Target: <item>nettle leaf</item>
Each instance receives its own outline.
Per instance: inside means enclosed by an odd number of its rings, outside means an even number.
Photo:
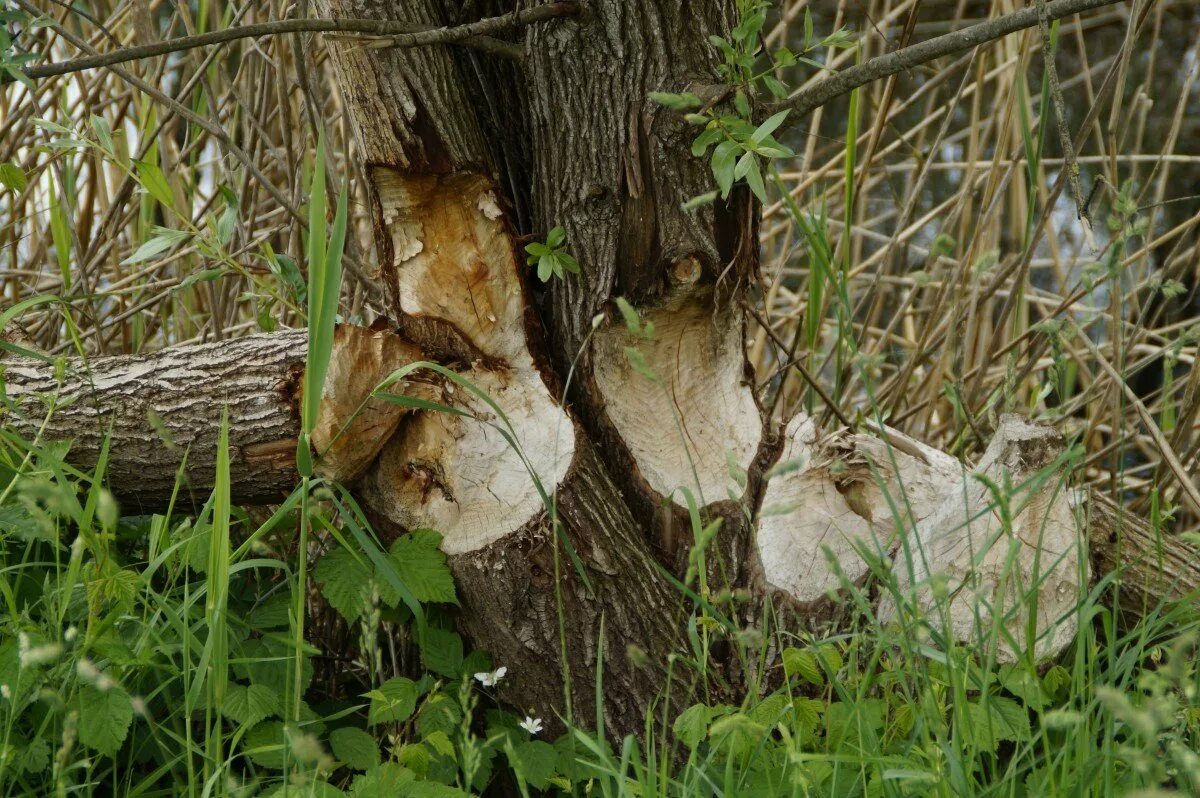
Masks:
[[[810,732],[815,730],[820,724],[822,715],[826,706],[824,702],[817,699],[802,697],[792,699],[792,704],[797,726],[801,729]]]
[[[434,628],[427,628],[421,650],[422,662],[428,670],[446,677],[455,678],[460,675],[464,658],[463,649],[463,642],[460,636],[452,631]]]
[[[554,773],[557,757],[557,753],[551,744],[541,741],[529,741],[514,745],[509,753],[509,760],[517,776],[536,789],[545,789]]]
[[[412,772],[396,763],[388,762],[372,769],[367,773],[355,777],[349,794],[355,798],[376,798],[387,795],[396,794],[404,794],[411,795],[410,786],[416,777]],[[405,790],[401,791],[402,786]]]
[[[223,716],[243,726],[253,726],[271,716],[280,714],[282,710],[280,695],[277,691],[263,684],[242,685],[237,683],[231,683],[227,686],[225,698],[219,709]]]
[[[338,548],[328,552],[319,561],[315,570],[315,576],[318,582],[322,583],[322,594],[330,605],[344,618],[349,622],[353,622],[361,616],[368,607],[372,572],[369,566],[350,551],[342,548]]]
[[[287,743],[284,723],[277,721],[268,721],[259,724],[246,733],[242,740],[243,751],[255,762],[263,767],[273,769],[282,769],[286,763],[285,748]]]
[[[743,755],[761,743],[769,731],[767,726],[755,720],[745,713],[737,712],[714,721],[709,730],[709,736],[714,746],[728,750],[734,756]]]
[[[329,734],[330,746],[335,757],[353,769],[360,770],[369,770],[379,764],[380,757],[379,746],[375,738],[364,730],[353,727],[344,727],[335,730]]]
[[[715,718],[727,714],[732,708],[725,705],[712,706],[704,704],[696,704],[687,709],[677,717],[673,725],[673,730],[677,738],[690,748],[694,748],[707,737],[709,728]]]
[[[287,591],[277,591],[252,609],[246,619],[248,625],[252,628],[258,630],[267,630],[280,628],[288,625],[293,599]]]
[[[826,708],[825,716],[826,738],[831,752],[835,752],[843,746],[856,751],[876,750],[878,743],[878,733],[884,729],[887,707],[883,699],[866,699],[858,702],[834,702]]]
[[[439,732],[446,734],[453,734],[459,727],[462,720],[462,712],[457,702],[445,694],[436,694],[424,702],[418,714],[417,723],[418,730],[423,737]]]
[[[404,677],[395,677],[383,683],[378,689],[363,694],[370,700],[368,719],[370,726],[384,723],[401,722],[410,717],[415,709],[419,691],[417,684],[411,680]]]
[[[782,656],[785,672],[789,678],[798,676],[811,684],[820,686],[824,684],[825,680],[824,674],[814,653],[793,648],[784,649]]]
[[[39,540],[49,542],[54,540],[53,531],[48,523],[31,515],[27,508],[19,504],[7,504],[0,507],[0,534],[13,537],[24,542],[31,542]]]
[[[51,749],[48,741],[42,737],[37,737],[26,745],[17,756],[17,763],[25,773],[40,773],[46,770],[50,764]]]
[[[404,794],[410,798],[468,798],[468,794],[458,788],[431,781],[420,781],[411,785]]]
[[[792,705],[788,693],[780,692],[767,697],[750,709],[747,714],[754,720],[768,727],[772,727],[781,722],[785,721],[790,712]]]
[[[967,705],[966,720],[969,727],[961,731],[981,750],[995,751],[1003,740],[1018,742],[1031,739],[1031,727],[1027,711],[1014,700],[1000,696],[989,696],[984,699],[973,700]]]
[[[399,538],[391,547],[389,555],[402,581],[406,584],[419,602],[457,603],[454,581],[444,554],[440,549],[442,537],[439,533],[429,530],[419,530]]]
[[[78,699],[79,720],[78,725],[79,740],[85,745],[109,756],[115,755],[125,740],[132,721],[133,711],[129,697],[123,690],[115,687],[105,691],[85,686],[80,692]]]

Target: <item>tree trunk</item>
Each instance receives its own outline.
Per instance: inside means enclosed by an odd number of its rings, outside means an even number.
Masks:
[[[437,528],[460,585],[462,630],[510,671],[501,696],[546,718],[567,710],[590,720],[598,691],[610,730],[636,732],[668,682],[669,654],[693,657],[686,634],[689,610],[677,583],[716,603],[723,588],[750,589],[736,620],[756,623],[755,607],[774,601],[788,622],[811,625],[836,615],[838,586],[866,581],[873,561],[896,557],[897,581],[908,589],[880,607],[886,615],[921,611],[927,578],[949,561],[951,577],[998,613],[1013,588],[991,570],[1006,551],[1016,557],[1019,579],[1053,592],[1088,573],[1071,494],[1062,487],[1059,436],[1014,418],[1005,419],[979,470],[994,483],[1027,484],[1020,502],[1000,509],[964,464],[893,431],[823,433],[805,416],[778,430],[758,405],[744,346],[743,298],[757,270],[757,206],[744,189],[710,207],[685,212],[682,202],[710,188],[705,165],[690,155],[690,128],[648,100],[650,91],[706,91],[717,79],[709,36],[725,34],[734,22],[734,1],[609,0],[591,3],[583,17],[532,27],[523,36],[528,56],[520,66],[477,52],[330,46],[368,177],[378,257],[376,288],[387,299],[391,330],[343,330],[326,384],[316,451],[325,473],[350,484],[381,532]],[[72,456],[82,467],[94,463],[104,432],[114,430],[108,482],[124,500],[154,505],[169,498],[184,449],[189,483],[199,495],[210,486],[217,429],[228,406],[237,500],[273,501],[292,485],[304,337],[296,332],[175,350],[144,358],[108,358],[70,366],[43,440],[75,440]],[[401,409],[375,399],[355,415],[383,376],[418,359],[435,360],[456,372],[457,380],[414,379],[394,389],[456,405],[466,416]],[[329,15],[439,25],[459,21],[451,0],[325,0]],[[1106,568],[1129,559],[1120,546],[1148,544],[1146,524],[1121,516],[1110,502],[1087,502],[1093,562]],[[561,224],[583,272],[531,291],[520,244]],[[1015,634],[996,654],[1012,659],[1014,640],[1051,657],[1073,636],[1074,621],[1044,602],[1030,642],[1028,618],[1005,621]],[[8,366],[8,392],[25,415],[17,429],[32,435],[39,429],[36,394],[54,394],[58,383],[42,367]],[[1130,563],[1131,594],[1164,595],[1163,570],[1145,558]],[[1200,574],[1179,540],[1160,541],[1179,585],[1200,585]],[[989,615],[957,603],[950,632],[970,639]],[[732,691],[739,688],[737,659],[713,654]],[[678,664],[670,675],[681,696],[701,673]],[[472,16],[509,10],[507,1],[463,4]],[[614,311],[618,296],[632,303],[638,322]],[[593,683],[603,655],[603,690]]]

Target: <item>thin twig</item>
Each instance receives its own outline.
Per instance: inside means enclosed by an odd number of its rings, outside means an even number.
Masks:
[[[1030,7],[870,59],[860,64],[838,72],[779,104],[779,108],[790,108],[793,112],[792,118],[796,119],[857,88],[948,55],[954,55],[1038,24],[1039,8]],[[1057,19],[1114,4],[1123,0],[1057,0],[1045,4],[1044,9],[1048,19]]]
[[[1077,219],[1090,226],[1091,222],[1088,213],[1088,209],[1083,199],[1078,164],[1071,134],[1068,128],[1064,101],[1056,66],[1049,19],[1045,0],[1037,0],[1038,20],[1041,35],[1043,60],[1049,85],[1050,96],[1057,124],[1057,128],[1070,187],[1077,210]]]
[[[438,27],[375,19],[289,19],[234,27],[198,35],[181,37],[61,62],[29,67],[22,71],[29,79],[39,79],[115,65],[132,61],[249,38],[309,32],[331,32],[380,37],[381,46],[404,48],[442,44],[461,44],[480,47],[490,52],[512,55],[510,43],[487,39],[489,35],[513,30],[546,20],[577,15],[580,10],[578,3],[568,0],[560,0],[514,13],[491,17],[457,26]],[[14,80],[6,76],[0,82]]]

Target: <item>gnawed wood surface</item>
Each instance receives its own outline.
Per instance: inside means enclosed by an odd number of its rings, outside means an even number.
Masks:
[[[749,471],[763,441],[763,426],[753,388],[746,376],[743,324],[739,314],[715,302],[689,298],[661,305],[641,314],[641,327],[653,333],[642,338],[630,332],[619,315],[596,333],[592,353],[596,385],[618,439],[626,446],[638,473],[657,500],[687,506],[683,490],[688,490],[700,506],[730,499],[741,500],[741,492],[730,477],[731,463],[742,471]]]
[[[464,385],[446,381],[439,399],[466,416],[421,412],[407,417],[358,485],[364,504],[385,535],[422,524],[438,527],[459,583],[462,627],[473,643],[510,668],[501,695],[514,704],[550,719],[562,707],[564,674],[568,673],[577,713],[594,718],[596,658],[601,647],[621,654],[631,642],[651,653],[651,667],[642,669],[620,654],[605,658],[604,712],[612,728],[631,730],[642,725],[644,709],[665,684],[665,653],[682,649],[683,631],[675,590],[657,571],[643,523],[632,513],[610,468],[575,416],[564,411],[558,392],[567,379],[542,354],[548,345],[527,295],[513,208],[529,208],[513,190],[502,196],[500,174],[511,180],[517,171],[496,163],[497,156],[519,158],[528,141],[514,132],[523,109],[514,103],[505,107],[503,120],[481,118],[490,108],[470,98],[478,80],[521,98],[521,86],[501,86],[510,65],[465,63],[446,50],[363,50],[339,43],[331,48],[370,179],[382,294],[390,298],[390,317],[405,337],[495,401],[494,408]],[[452,12],[444,3],[328,0],[331,16],[377,17],[427,24]],[[555,119],[559,134],[570,137],[589,126],[586,120]],[[598,97],[592,109],[607,115],[616,106]],[[560,610],[570,638],[564,652],[559,634]],[[607,25],[587,26],[587,35],[603,37]],[[563,550],[568,544],[578,556],[578,568]],[[582,233],[571,248],[587,245]],[[534,473],[545,494],[534,489]]]
[[[1066,447],[1059,432],[1009,414],[1004,417],[977,467],[948,486],[935,510],[921,522],[895,556],[896,595],[885,593],[878,612],[884,623],[910,611],[946,636],[959,641],[984,642],[1000,662],[1014,662],[1031,649],[1038,661],[1050,660],[1074,640],[1078,625],[1077,605],[1088,577],[1084,532],[1073,511],[1063,453]]]
[[[733,580],[757,568],[756,589],[787,597],[795,619],[806,623],[839,580],[821,548],[828,545],[845,577],[860,583],[867,573],[859,545],[881,555],[921,542],[959,582],[990,587],[993,546],[978,560],[962,557],[963,541],[996,537],[981,484],[958,462],[898,434],[823,433],[801,419],[780,440],[755,403],[743,346],[742,297],[756,279],[758,210],[747,191],[691,212],[680,204],[712,187],[708,166],[688,152],[694,132],[674,113],[649,101],[649,91],[706,91],[717,79],[709,35],[725,35],[737,16],[733,0],[697,4],[671,0],[610,0],[575,20],[527,30],[525,71],[474,53],[363,48],[341,41],[330,47],[368,182],[379,263],[371,293],[388,299],[389,322],[399,338],[373,337],[357,358],[334,359],[316,442],[326,474],[349,481],[384,534],[430,525],[442,532],[463,601],[460,628],[510,670],[500,695],[520,708],[551,718],[570,687],[577,717],[595,718],[596,665],[605,651],[602,713],[616,734],[641,730],[647,707],[662,695],[668,654],[686,652],[686,602],[663,571],[684,579],[693,534],[679,503],[681,487],[701,497],[700,520],[722,526],[707,565]],[[45,428],[49,440],[76,439],[76,463],[94,465],[102,428],[114,424],[113,488],[130,502],[161,502],[168,494],[181,453],[159,437],[189,447],[189,481],[201,499],[210,485],[222,404],[231,405],[234,494],[239,502],[274,501],[292,486],[303,335],[294,332],[134,358],[95,360],[88,383],[69,371],[68,403]],[[1085,514],[1094,563],[1125,564],[1126,595],[1181,595],[1200,584],[1190,544],[1178,538],[1154,540],[1145,524],[1094,498]],[[415,358],[437,361],[489,396],[496,408],[453,380],[419,377],[395,390],[450,405],[461,415],[401,408],[375,398],[354,418],[373,382]],[[325,0],[329,15],[438,25],[482,8],[453,0]],[[583,273],[548,285],[536,303],[527,289],[520,245],[562,224]],[[1045,541],[1034,518],[1044,510],[1066,529],[1058,496],[1035,491],[1032,508],[1006,525],[1018,547]],[[20,363],[9,373],[20,407],[33,406],[57,381]],[[1031,463],[1004,445],[979,467],[985,474],[1026,473]],[[613,306],[617,296],[627,298],[655,335],[629,336]],[[918,606],[934,567],[904,575]],[[1048,637],[1042,653],[1057,651],[1070,630]],[[976,629],[952,618],[948,632],[967,637]],[[512,8],[509,0],[482,0],[493,12]],[[632,346],[656,379],[634,368]],[[981,517],[957,525],[958,514],[974,509]],[[738,691],[733,659],[722,661]],[[798,467],[768,472],[781,459]],[[1065,554],[1057,537],[1045,550]]]
[[[860,585],[870,571],[861,549],[879,559],[886,559],[899,546],[899,535],[931,515],[950,486],[961,480],[962,465],[952,457],[891,430],[888,438],[842,432],[821,434],[810,417],[800,414],[786,427],[783,452],[769,477],[758,519],[757,553],[764,581],[809,611],[841,587],[843,579]],[[838,562],[837,570],[829,565],[829,555]]]

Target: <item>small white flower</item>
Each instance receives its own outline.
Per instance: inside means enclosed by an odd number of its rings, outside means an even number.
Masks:
[[[0,684],[0,697],[2,697],[6,700],[10,700],[12,693],[10,686],[7,684]]]
[[[64,640],[69,643],[74,641],[77,635],[77,629],[73,624],[65,631],[64,636]]]
[[[486,687],[493,687],[504,677],[507,672],[507,667],[502,666],[491,672],[480,672],[474,674],[474,678],[482,685]]]
[[[532,735],[535,735],[542,731],[543,727],[542,719],[538,718],[534,718],[527,715],[524,720],[519,724],[521,728],[525,730]]]

